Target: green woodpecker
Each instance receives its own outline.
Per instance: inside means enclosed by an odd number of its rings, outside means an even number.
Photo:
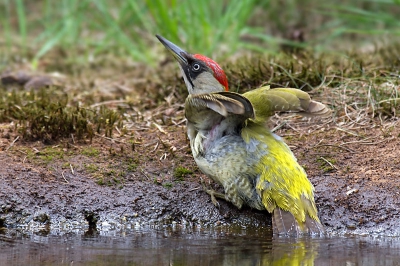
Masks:
[[[240,209],[244,204],[259,210],[266,210],[272,214],[273,230],[274,234],[294,235],[311,234],[322,234],[324,230],[318,216],[314,198],[314,189],[307,177],[306,173],[282,138],[272,133],[266,126],[267,119],[278,111],[288,112],[292,111],[301,112],[311,115],[324,115],[330,112],[325,105],[311,100],[307,93],[297,89],[285,88],[271,89],[267,87],[263,87],[241,94],[228,91],[228,83],[225,73],[216,62],[202,55],[196,54],[189,54],[171,42],[162,37],[157,35],[159,40],[174,56],[178,62],[189,93],[185,103],[185,114],[187,121],[187,131],[193,156],[200,170],[216,182],[222,185],[224,189],[224,194],[211,190],[206,190],[211,196],[212,203],[218,205],[215,197],[222,198],[232,203]]]

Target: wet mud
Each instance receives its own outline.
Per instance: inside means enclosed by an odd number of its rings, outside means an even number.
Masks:
[[[103,230],[149,225],[233,225],[271,227],[270,213],[245,208],[239,210],[229,203],[219,200],[220,208],[213,205],[208,194],[203,191],[201,181],[217,190],[221,189],[200,172],[193,160],[186,135],[182,99],[175,97],[176,90],[155,93],[159,88],[148,80],[140,79],[141,85],[127,83],[122,87],[128,91],[121,93],[120,80],[134,82],[144,75],[142,71],[136,72],[137,78],[102,73],[94,72],[87,74],[78,85],[70,80],[66,88],[80,88],[92,79],[105,76],[105,80],[100,80],[92,93],[113,95],[94,105],[106,104],[115,109],[120,101],[114,101],[117,95],[127,93],[136,101],[135,106],[127,109],[126,115],[134,118],[125,124],[125,134],[119,131],[110,137],[98,133],[91,141],[85,140],[76,141],[73,136],[55,141],[36,141],[22,138],[13,122],[0,124],[0,228],[15,228],[31,231],[65,231],[94,229]],[[400,235],[400,184],[400,120],[395,117],[381,118],[367,112],[355,120],[348,120],[348,114],[339,108],[330,120],[316,121],[291,115],[272,117],[270,128],[278,128],[275,133],[285,138],[315,187],[315,197],[320,219],[330,234]],[[50,83],[48,76],[32,76],[22,73],[2,75],[3,85],[18,83],[25,90],[42,86]],[[146,95],[126,89],[144,87]],[[181,81],[174,76],[173,84]],[[156,95],[159,102],[154,101]]]
[[[99,164],[113,160],[120,163],[113,166],[116,170],[123,165],[123,160],[119,157],[104,155],[103,160],[79,155],[69,155],[68,161],[75,165],[74,172],[71,168],[61,169],[57,160],[45,165],[17,151],[28,148],[39,150],[47,148],[43,143],[17,142],[8,150],[14,138],[2,138],[2,150],[0,154],[0,227],[15,228],[32,231],[53,231],[86,230],[93,227],[98,230],[154,224],[177,225],[230,225],[234,224],[270,227],[270,214],[245,208],[240,210],[222,200],[218,209],[211,203],[209,195],[204,192],[201,185],[201,179],[205,180],[206,184],[218,189],[216,185],[209,181],[196,167],[191,157],[183,126],[178,130],[173,127],[167,127],[164,132],[152,130],[142,135],[143,143],[155,143],[151,141],[169,138],[169,146],[175,146],[174,156],[163,156],[164,152],[161,147],[154,150],[154,145],[137,145],[135,153],[125,155],[135,157],[139,166],[135,169],[124,173],[122,185],[99,184],[96,178],[76,162],[94,161]],[[324,128],[310,130],[309,121],[294,119],[291,128],[281,128],[277,133],[284,136],[300,162],[305,168],[315,188],[315,196],[320,218],[329,233],[336,234],[384,235],[399,235],[399,188],[398,181],[400,177],[400,131],[396,120],[391,128],[379,126],[362,130],[363,134],[350,135],[332,123],[326,124]],[[171,175],[173,171],[178,165],[193,170],[193,174],[178,180]],[[108,150],[110,144],[101,140],[90,145]]]
[[[126,226],[130,227],[146,225],[170,225],[174,224],[187,225],[221,225],[231,223],[266,226],[270,225],[270,218],[267,213],[259,212],[254,212],[250,209],[238,210],[226,202],[220,202],[220,207],[216,208],[210,201],[208,194],[204,193],[199,182],[189,181],[179,182],[169,188],[155,182],[138,180],[125,182],[122,188],[97,184],[94,179],[80,173],[59,175],[51,173],[45,168],[29,166],[18,161],[5,153],[0,153],[0,160],[3,166],[0,171],[1,190],[0,195],[0,223],[1,227],[18,228],[35,231],[42,230],[62,231],[75,230],[86,230],[91,227],[99,230],[106,229],[114,230]],[[68,180],[67,184],[64,179]]]

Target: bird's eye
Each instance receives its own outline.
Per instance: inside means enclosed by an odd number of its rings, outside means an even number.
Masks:
[[[195,71],[199,71],[201,67],[198,63],[194,63],[192,66],[192,70]]]

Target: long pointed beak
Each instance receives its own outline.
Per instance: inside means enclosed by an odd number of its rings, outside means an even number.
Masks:
[[[179,64],[183,66],[188,64],[188,62],[187,58],[189,54],[185,51],[173,43],[163,37],[159,35],[156,35],[156,36],[163,45],[172,53],[175,58],[179,63]]]

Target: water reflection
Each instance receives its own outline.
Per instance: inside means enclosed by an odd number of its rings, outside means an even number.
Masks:
[[[269,228],[243,228],[237,227],[193,228],[165,227],[163,228],[141,228],[132,230],[112,231],[92,231],[71,233],[51,232],[47,235],[43,232],[32,234],[25,234],[14,231],[7,231],[4,235],[0,235],[0,265],[189,265],[193,266],[198,265],[396,265],[400,260],[400,239],[395,238],[373,238],[363,237],[341,238],[305,238],[299,239],[273,238]]]

